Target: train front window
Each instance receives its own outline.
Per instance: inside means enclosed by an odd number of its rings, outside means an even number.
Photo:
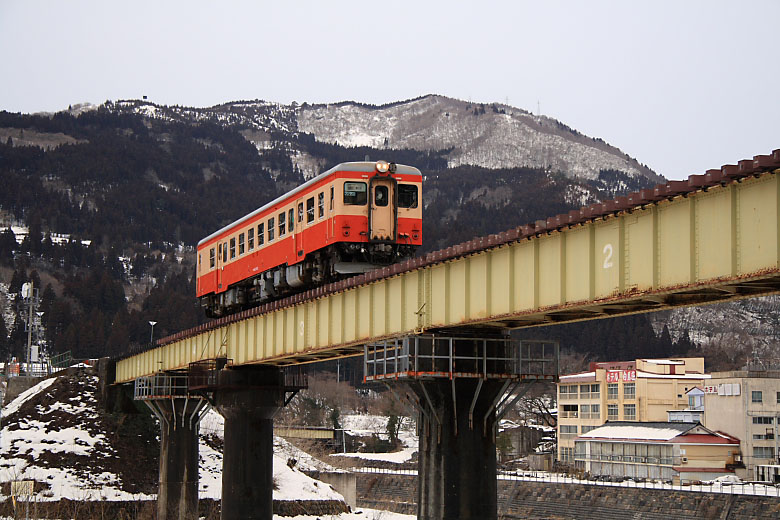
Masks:
[[[365,182],[344,182],[344,191],[343,195],[344,199],[344,204],[349,205],[365,205],[367,202],[367,186]]]
[[[398,187],[398,207],[405,208],[416,208],[418,205],[418,189],[416,185],[400,184]]]
[[[283,212],[278,215],[279,237],[281,237],[285,235],[286,229],[285,216],[285,212]]]
[[[312,197],[306,200],[306,217],[307,223],[310,223],[314,221],[314,197]]]
[[[375,189],[375,202],[374,200],[375,205],[383,207],[388,205],[388,198],[389,200],[388,194],[389,192],[387,186],[377,186]]]

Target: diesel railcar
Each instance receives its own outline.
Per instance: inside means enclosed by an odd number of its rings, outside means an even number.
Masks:
[[[201,240],[197,248],[197,296],[210,317],[219,317],[322,284],[410,258],[422,241],[422,174],[414,167],[379,161],[342,163],[325,172]]]

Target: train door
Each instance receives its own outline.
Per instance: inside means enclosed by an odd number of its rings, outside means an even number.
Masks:
[[[369,226],[369,239],[373,241],[376,240],[395,240],[396,230],[396,214],[395,193],[396,183],[394,179],[390,177],[382,177],[376,176],[371,179],[370,197],[369,204],[370,211]]]
[[[220,242],[217,246],[216,268],[216,272],[217,292],[222,292],[223,277],[223,273],[224,265],[226,263],[227,249],[227,242]]]
[[[301,261],[305,258],[304,235],[304,223],[305,215],[304,210],[305,202],[303,198],[299,198],[296,203],[295,214],[295,222],[294,237],[296,256],[296,262]]]

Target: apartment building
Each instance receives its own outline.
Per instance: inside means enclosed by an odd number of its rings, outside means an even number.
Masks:
[[[623,361],[591,363],[589,371],[561,376],[558,386],[558,461],[574,462],[574,439],[609,421],[666,422],[668,411],[685,409],[688,405],[688,391],[697,386],[702,387],[709,378],[704,372],[704,357],[691,358],[663,359],[637,359],[633,361]]]
[[[778,431],[780,416],[780,371],[734,371],[713,373],[711,378],[702,387],[704,394],[704,415],[703,424],[711,429],[722,431],[741,440],[741,462],[736,469],[736,473],[740,478],[750,480],[762,478],[758,473],[758,466],[777,465],[779,460]]]

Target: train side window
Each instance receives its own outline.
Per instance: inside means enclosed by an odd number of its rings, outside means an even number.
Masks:
[[[330,211],[333,211],[334,207],[334,188],[332,185],[330,188]]]
[[[221,245],[222,253],[223,264],[227,262],[228,256],[227,243],[224,243]]]
[[[291,234],[292,233],[294,229],[294,211],[291,207],[288,211],[288,230]]]
[[[285,212],[283,212],[278,215],[278,231],[279,229],[278,235],[280,238],[285,235],[286,231],[285,214]]]
[[[258,246],[260,246],[264,244],[264,223],[260,223],[257,228],[258,242]]]
[[[238,241],[239,249],[238,254],[240,255],[244,254],[245,250],[245,235],[246,234],[242,233],[239,236],[239,243]]]
[[[310,223],[314,221],[314,197],[312,197],[306,200],[306,219],[307,223]]]
[[[365,205],[367,202],[367,186],[365,182],[344,182],[344,191],[343,196],[344,204],[351,205]]]
[[[418,205],[418,189],[416,185],[400,184],[398,187],[398,207],[405,208],[416,208]]]
[[[303,207],[303,203],[301,202],[302,203],[298,203],[297,212],[298,210],[298,223],[302,223],[303,221],[304,210]]]
[[[209,258],[210,268],[214,268],[216,264],[215,248],[211,247],[213,248],[210,248]]]
[[[376,186],[375,191],[375,200],[374,202],[376,206],[384,207],[388,205],[389,200],[389,191],[387,186],[383,186],[379,185],[381,186]]]
[[[235,258],[236,254],[236,241],[235,237],[231,238],[230,239],[230,259],[231,259]]]
[[[247,232],[248,244],[248,248],[250,251],[254,249],[254,228],[250,228]]]
[[[268,241],[270,242],[274,240],[274,228],[275,222],[273,217],[271,217],[268,221],[268,227],[267,225],[268,233]]]
[[[320,192],[318,195],[318,215],[319,219],[324,217],[325,209],[324,196],[324,192]]]

